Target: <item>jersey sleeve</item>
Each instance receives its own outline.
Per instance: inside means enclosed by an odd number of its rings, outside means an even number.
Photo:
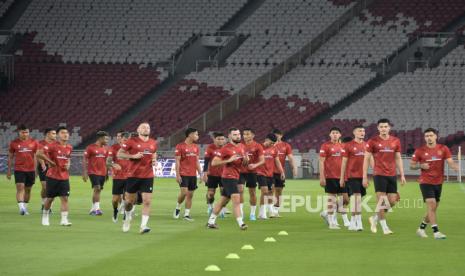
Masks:
[[[126,151],[129,152],[129,149],[130,151],[133,147],[133,143],[132,139],[128,139],[126,142],[121,145],[121,148]]]
[[[88,159],[89,159],[91,155],[91,151],[90,146],[88,146],[85,151],[84,154],[85,158]]]
[[[292,154],[292,148],[290,144],[288,143],[286,143],[286,156]]]
[[[402,152],[402,150],[401,143],[399,139],[397,139],[396,142],[396,147],[395,152]]]
[[[177,144],[179,145],[176,145],[175,150],[175,156],[182,156],[182,151],[183,149],[181,144]]]
[[[34,154],[40,149],[40,144],[38,140],[34,140],[34,145],[35,143],[34,148],[34,152],[33,150]]]
[[[205,151],[204,157],[207,158],[212,158],[213,156],[212,157],[212,152],[210,146],[208,146]]]
[[[416,162],[420,162],[421,156],[420,158],[421,154],[421,153],[419,149],[416,149],[413,155],[412,156],[412,161]]]
[[[319,156],[322,157],[327,157],[326,144],[323,144],[320,149]]]
[[[366,144],[366,152],[373,153],[374,151],[374,142],[371,140],[369,140]]]
[[[350,147],[348,143],[347,143],[343,145],[342,148],[341,152],[342,156],[343,157],[344,157],[348,158],[349,156],[349,149]]]
[[[257,147],[257,155],[259,156],[263,156],[264,154],[264,150],[262,145],[258,144]]]
[[[445,146],[444,147],[444,159],[446,160],[452,157],[451,151],[450,151],[449,147]]]
[[[9,152],[12,154],[14,154],[16,149],[15,150],[14,142],[11,142],[9,146]]]

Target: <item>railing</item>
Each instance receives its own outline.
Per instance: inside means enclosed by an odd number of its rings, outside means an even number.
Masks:
[[[15,76],[14,72],[15,68],[15,60],[13,55],[0,55],[0,86],[3,86],[4,81],[8,81],[7,82],[9,86],[14,80]]]
[[[359,0],[354,6],[347,11],[337,20],[295,54],[288,58],[284,61],[272,68],[261,76],[247,85],[237,93],[215,105],[206,112],[185,126],[185,128],[192,127],[199,129],[201,131],[206,131],[207,128],[222,120],[226,116],[238,110],[244,104],[255,97],[272,83],[279,79],[285,74],[300,64],[320,47],[324,43],[340,30],[343,25],[344,25],[374,0]],[[164,148],[170,148],[180,141],[184,138],[184,128],[177,131],[166,139],[166,143],[160,145]]]

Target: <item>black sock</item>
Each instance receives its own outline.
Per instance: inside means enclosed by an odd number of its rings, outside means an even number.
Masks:
[[[116,216],[118,212],[118,208],[113,208],[114,210],[114,215]]]
[[[420,229],[424,229],[422,230],[426,229],[427,225],[428,224],[423,221],[420,225]]]
[[[434,233],[439,232],[438,227],[438,225],[436,224],[431,226],[433,227],[432,228]]]

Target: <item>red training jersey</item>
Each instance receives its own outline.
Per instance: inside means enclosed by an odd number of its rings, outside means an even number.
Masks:
[[[418,181],[422,184],[428,184],[439,185],[443,183],[444,177],[444,161],[451,158],[451,153],[448,147],[438,143],[435,147],[431,148],[425,145],[417,149],[413,155],[412,160],[421,163],[428,163],[430,167],[428,170],[421,169],[421,174]]]
[[[224,165],[221,177],[228,179],[235,179],[239,180],[241,167],[243,168],[242,163],[246,154],[245,150],[242,144],[233,145],[232,143],[228,143],[222,147],[216,155],[222,159],[222,160],[226,160],[230,158],[235,155],[240,157],[239,159],[234,161],[235,162],[228,163]]]
[[[211,159],[209,160],[208,173],[207,171],[208,176],[212,176],[221,177],[223,168],[223,166],[212,166],[211,163],[214,157],[218,155],[218,154],[221,149],[221,147],[217,147],[215,144],[211,144],[207,146],[205,153],[205,158]]]
[[[100,146],[96,144],[91,144],[85,149],[84,156],[87,160],[87,170],[89,175],[107,176],[107,171],[106,160],[109,155],[109,151],[107,147],[103,146]]]
[[[395,156],[397,152],[401,152],[401,145],[400,141],[397,137],[391,136],[386,140],[383,139],[378,135],[369,140],[366,145],[366,151],[372,153],[374,158],[374,175],[385,176],[396,176],[396,167]]]
[[[110,147],[108,155],[111,157],[113,162],[121,167],[121,170],[118,170],[112,169],[112,175],[113,179],[122,180],[126,179],[128,174],[129,165],[129,160],[128,160],[117,158],[117,154],[119,150],[122,147],[118,144],[115,144]]]
[[[72,146],[68,144],[64,145],[57,142],[44,146],[44,153],[57,165],[53,166],[50,166],[47,171],[47,177],[58,180],[69,180],[69,172],[66,167],[71,158]]]
[[[359,143],[353,140],[349,142],[344,144],[344,150],[342,156],[347,158],[347,162],[345,175],[347,179],[352,178],[363,178],[363,167],[366,145],[366,141]]]
[[[183,142],[176,145],[175,152],[175,156],[180,157],[180,166],[179,171],[181,176],[197,176],[197,172],[199,156],[199,149],[198,145],[194,144],[188,144]]]
[[[329,141],[321,145],[320,153],[320,157],[325,157],[324,165],[325,179],[339,179],[340,177],[342,158],[343,149],[343,145],[339,143],[333,143]]]
[[[283,141],[275,143],[274,147],[276,148],[279,160],[284,171],[285,167],[285,161],[287,156],[291,154],[292,154],[292,148],[290,144],[286,142]],[[280,173],[275,166],[274,173],[276,174],[280,174]]]
[[[257,174],[260,175],[267,177],[273,177],[273,174],[275,170],[275,161],[277,156],[278,158],[278,153],[276,148],[273,146],[265,147],[263,144],[264,151],[264,155],[265,163],[257,168]]]
[[[18,138],[10,142],[9,148],[9,152],[14,155],[15,164],[14,171],[31,172],[35,172],[34,162],[34,158],[36,153],[39,148],[39,145],[37,141],[31,138],[23,141]]]
[[[122,149],[132,155],[139,153],[143,153],[143,157],[139,159],[129,159],[128,177],[139,178],[153,178],[154,174],[152,164],[152,157],[155,152],[156,154],[157,146],[156,141],[150,138],[146,141],[144,141],[138,137],[133,137],[128,139],[126,143],[122,144]]]
[[[248,165],[249,164],[259,163],[259,157],[263,155],[263,153],[264,155],[263,146],[255,141],[251,141],[249,144],[243,143],[247,155],[249,159]],[[241,172],[248,173],[256,173],[256,169],[250,170],[246,167],[243,168],[245,169]]]

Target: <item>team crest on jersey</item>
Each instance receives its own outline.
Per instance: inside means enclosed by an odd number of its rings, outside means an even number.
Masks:
[[[139,148],[142,146],[139,144],[136,146]]]
[[[437,153],[438,155],[442,155],[442,151],[440,149]]]

